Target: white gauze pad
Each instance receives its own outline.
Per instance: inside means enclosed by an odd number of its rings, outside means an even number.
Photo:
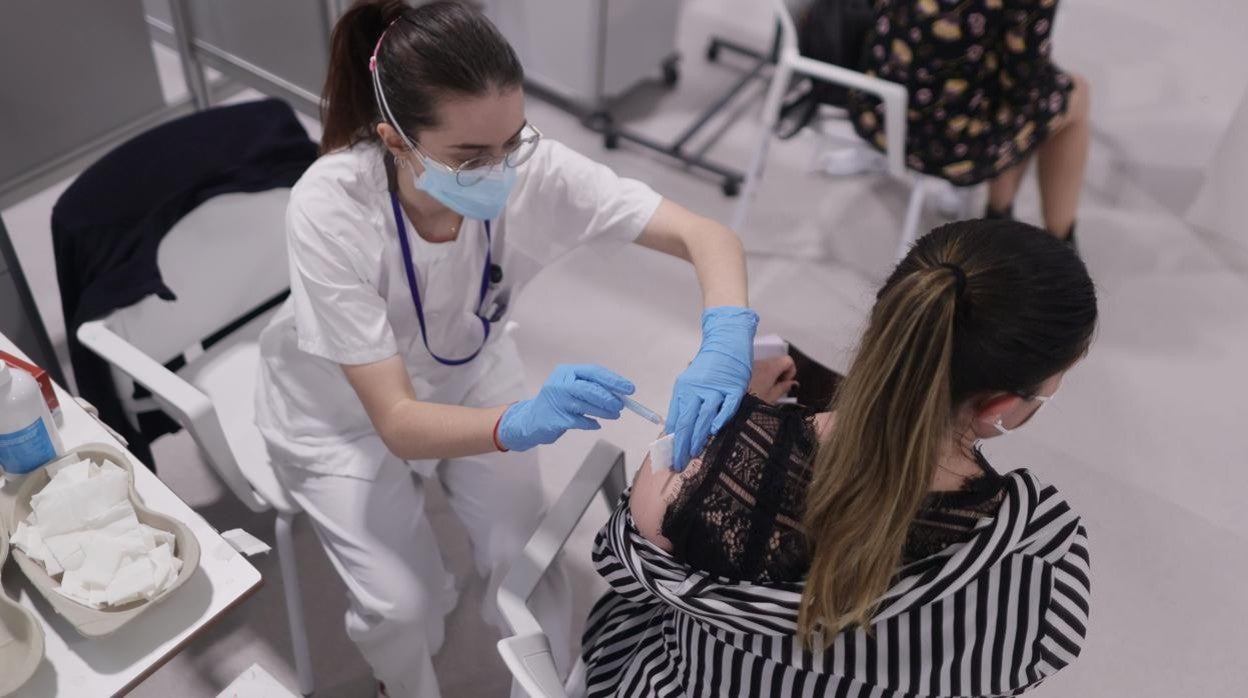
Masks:
[[[657,473],[672,469],[674,435],[669,434],[664,436],[650,444],[649,451],[652,472]]]

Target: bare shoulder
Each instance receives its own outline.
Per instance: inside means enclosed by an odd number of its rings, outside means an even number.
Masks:
[[[692,459],[685,470],[680,473],[665,469],[658,472],[651,471],[651,458],[647,455],[640,467],[635,478],[629,500],[630,512],[639,531],[649,542],[668,552],[672,551],[672,544],[662,533],[662,523],[669,505],[675,500],[684,484],[701,466],[701,458]]]
[[[814,419],[816,431],[820,442],[825,441],[830,435],[835,425],[835,412],[821,412],[816,414]]]
[[[668,470],[652,472],[650,455],[646,456],[635,477],[629,500],[629,509],[638,530],[649,542],[668,552],[673,552],[672,542],[662,534],[662,524],[669,508],[689,481],[699,474],[703,465],[702,457],[693,458],[684,471],[678,473]],[[835,413],[825,412],[815,415],[815,424],[819,441],[824,441],[832,431],[835,421]]]

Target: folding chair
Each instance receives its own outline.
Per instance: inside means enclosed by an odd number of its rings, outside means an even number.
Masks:
[[[151,296],[101,320],[84,323],[77,332],[77,339],[111,365],[126,416],[134,425],[149,400],[133,398],[136,383],[151,393],[151,400],[189,432],[206,460],[236,497],[254,512],[276,509],[276,542],[300,692],[306,695],[314,691],[313,673],[303,613],[292,533],[293,520],[300,510],[281,487],[271,466],[263,438],[254,424],[254,391],[259,364],[258,336],[288,291],[288,263],[285,248],[284,221],[289,189],[275,189],[253,194],[226,194],[210,199],[182,218],[165,237],[158,251],[159,269],[178,299],[170,303]],[[165,366],[183,364],[176,372]]]
[[[908,94],[905,86],[848,69],[802,56],[799,52],[796,26],[785,0],[771,0],[775,17],[780,29],[776,63],[765,98],[759,140],[747,172],[742,195],[732,217],[732,228],[740,230],[745,222],[765,164],[770,143],[779,120],[785,94],[794,76],[803,76],[832,83],[872,94],[880,98],[884,106],[884,121],[887,146],[885,155],[888,175],[912,186],[897,252],[897,258],[903,257],[917,237],[919,224],[925,201],[931,192],[931,177],[909,173],[905,164]]]
[[[537,584],[553,562],[596,495],[601,494],[610,509],[614,507],[627,487],[623,450],[606,441],[600,439],[589,453],[567,486],[547,513],[502,582],[497,597],[500,611],[515,634],[497,642],[498,651],[514,677],[514,684],[522,688],[533,698],[566,698],[583,693],[584,667],[579,658],[566,683],[559,678],[548,639],[527,604]]]

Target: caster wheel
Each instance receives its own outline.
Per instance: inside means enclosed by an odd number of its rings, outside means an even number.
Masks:
[[[619,144],[619,139],[618,135],[612,132],[609,132],[604,135],[604,147],[609,150],[614,150],[618,148]]]
[[[680,76],[680,72],[676,61],[672,60],[664,63],[662,67],[663,71],[663,82],[665,86],[670,88],[675,86],[679,82]]]
[[[725,196],[731,198],[735,198],[740,192],[740,181],[736,179],[726,179],[722,185],[722,191]]]
[[[712,40],[708,45],[706,51],[706,60],[709,62],[716,62],[718,58],[720,46],[718,41]]]

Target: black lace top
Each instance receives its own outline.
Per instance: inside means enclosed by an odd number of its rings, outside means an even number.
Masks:
[[[797,582],[805,576],[810,564],[810,551],[801,522],[803,504],[811,476],[811,462],[818,445],[813,411],[794,405],[773,406],[747,394],[737,415],[708,444],[700,465],[691,464],[682,487],[668,507],[662,523],[662,533],[672,544],[676,558],[713,575],[754,583]],[[968,480],[965,490],[929,494],[911,528],[903,552],[903,565],[927,557],[953,544],[965,541],[981,519],[995,515],[1002,501],[1002,479],[977,451],[976,458],[985,475]]]

